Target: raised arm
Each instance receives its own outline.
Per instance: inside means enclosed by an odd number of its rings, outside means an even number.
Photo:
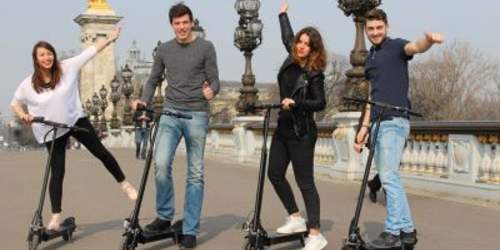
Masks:
[[[98,53],[101,51],[113,42],[114,42],[119,38],[121,31],[122,28],[121,25],[117,25],[114,30],[110,33],[107,39],[98,41],[94,46],[95,46]]]
[[[66,61],[71,65],[69,70],[71,71],[78,70],[89,61],[98,53],[108,46],[118,38],[121,32],[121,26],[117,25],[114,31],[112,31],[108,37],[104,40],[100,40],[92,46],[90,46],[84,50],[78,55],[68,59]]]
[[[431,45],[437,44],[435,43],[441,44],[445,39],[443,35],[439,33],[431,32],[427,32],[424,37],[414,42],[410,42],[406,44],[404,48],[406,55],[411,56],[419,53],[423,53],[425,52],[433,46]]]
[[[294,33],[292,28],[287,14],[288,8],[288,2],[285,0],[282,5],[280,9],[279,20],[281,31],[282,40],[285,47],[289,54],[290,52],[291,54],[293,43],[294,37]]]

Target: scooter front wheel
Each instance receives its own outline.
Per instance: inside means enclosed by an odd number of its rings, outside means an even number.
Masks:
[[[133,244],[135,243],[133,241],[132,243],[128,236],[123,236],[121,242],[120,241],[120,246],[119,250],[135,250],[137,244]]]
[[[264,250],[264,247],[260,247],[253,245],[253,243],[249,240],[247,239],[243,245],[242,249],[245,250]]]
[[[36,234],[33,234],[28,241],[28,244],[29,250],[37,250],[39,243],[40,245],[41,240],[40,235]]]

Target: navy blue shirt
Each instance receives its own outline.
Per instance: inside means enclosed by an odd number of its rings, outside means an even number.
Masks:
[[[411,108],[410,100],[408,96],[409,84],[408,61],[414,57],[406,55],[404,48],[409,41],[402,39],[392,39],[387,37],[379,46],[372,46],[365,62],[365,69],[366,77],[371,83],[371,98],[373,101],[382,102],[402,107]],[[384,113],[383,118],[395,117],[408,117],[407,115],[397,111],[387,110]],[[372,107],[371,119],[372,121],[378,118],[380,110],[378,107]]]

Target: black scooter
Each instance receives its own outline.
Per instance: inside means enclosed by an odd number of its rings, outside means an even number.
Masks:
[[[250,220],[244,223],[243,228],[247,233],[243,247],[244,250],[263,250],[266,246],[270,246],[291,241],[299,241],[304,246],[306,237],[308,236],[308,231],[282,235],[270,235],[263,227],[260,220],[261,216],[262,201],[265,181],[266,169],[268,164],[267,157],[267,142],[271,110],[280,108],[282,104],[266,104],[264,105],[255,105],[249,108],[255,110],[265,110],[263,133],[263,143],[261,153],[260,167],[259,172],[255,205],[253,216]]]
[[[380,109],[380,113],[376,122],[375,130],[370,141],[370,149],[359,193],[354,217],[352,218],[349,230],[348,238],[344,240],[342,250],[374,250],[379,249],[368,245],[362,238],[360,232],[359,225],[358,225],[360,216],[369,175],[374,156],[376,143],[382,116],[386,110],[394,110],[409,115],[421,117],[423,116],[406,108],[384,103],[349,97],[344,97],[344,100],[362,104],[369,104],[373,107],[377,105]],[[406,245],[401,242],[401,247],[393,248],[389,248],[395,250],[413,250],[415,245]]]
[[[134,250],[139,244],[145,244],[166,239],[172,239],[176,243],[180,242],[182,235],[182,220],[176,221],[172,226],[165,230],[160,232],[150,232],[142,229],[139,223],[139,215],[143,199],[148,177],[149,172],[153,157],[154,148],[159,122],[162,115],[171,116],[186,119],[192,119],[191,115],[184,114],[177,112],[164,111],[160,112],[155,112],[154,110],[141,107],[139,107],[139,111],[146,111],[155,114],[154,122],[151,128],[149,148],[147,154],[144,171],[142,177],[137,198],[134,209],[130,217],[124,220],[124,226],[125,232],[123,233],[120,245],[120,250]]]
[[[60,230],[49,230],[44,227],[43,222],[42,214],[50,171],[53,151],[56,138],[57,131],[62,128],[74,130],[79,130],[88,132],[88,130],[74,126],[69,126],[65,124],[58,123],[46,120],[42,117],[34,117],[31,123],[40,123],[52,127],[52,129],[47,132],[44,137],[44,142],[46,141],[46,137],[52,132],[53,134],[49,154],[46,165],[43,180],[41,192],[38,207],[34,214],[33,218],[30,225],[27,239],[29,250],[36,250],[42,241],[49,241],[58,237],[62,237],[64,241],[70,241],[76,228],[75,217],[67,217],[60,225]]]

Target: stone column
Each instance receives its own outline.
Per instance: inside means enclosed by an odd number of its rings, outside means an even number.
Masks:
[[[74,20],[81,28],[80,38],[81,44],[81,49],[83,50],[101,40],[107,39],[109,34],[114,30],[116,25],[122,18],[116,15],[109,5],[104,1],[90,1],[86,12],[77,16]],[[115,44],[110,44],[93,59],[86,64],[81,70],[80,83],[80,94],[82,103],[91,98],[94,92],[98,92],[100,87],[103,85],[110,90],[110,84],[115,74]]]

